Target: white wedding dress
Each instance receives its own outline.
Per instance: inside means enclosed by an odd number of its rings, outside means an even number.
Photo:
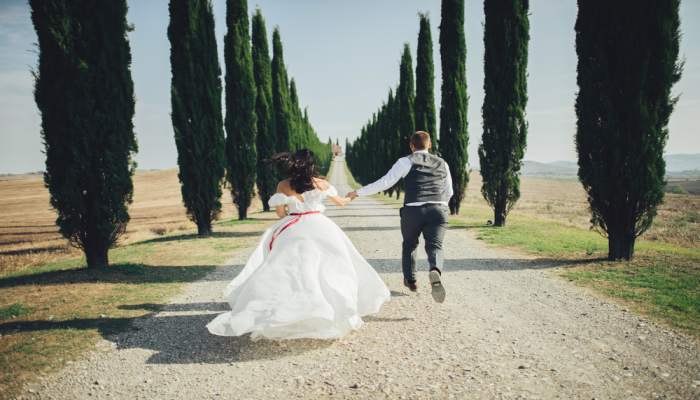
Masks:
[[[251,332],[253,340],[264,338],[277,340],[300,338],[330,339],[342,337],[363,324],[361,316],[376,313],[384,302],[389,300],[390,292],[375,270],[362,257],[342,230],[321,212],[326,211],[321,201],[328,196],[337,196],[337,190],[331,186],[327,191],[316,189],[302,194],[304,201],[278,193],[269,200],[269,206],[288,205],[290,214],[317,211],[321,213],[297,216],[289,215],[266,231],[241,273],[223,291],[232,308],[231,312],[220,315],[206,326],[213,335],[236,336]],[[270,244],[273,234],[281,230],[274,239],[271,251]],[[297,222],[282,229],[298,217]]]

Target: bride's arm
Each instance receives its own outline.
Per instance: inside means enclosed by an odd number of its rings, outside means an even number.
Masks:
[[[286,205],[282,204],[284,205],[280,205],[276,206],[276,214],[277,214],[279,218],[284,218],[288,215],[286,211]],[[280,183],[279,181],[277,188],[276,193],[280,193],[286,195],[285,190],[284,192],[285,186],[285,181],[281,181]]]
[[[280,206],[276,206],[276,214],[281,218],[285,218],[287,215],[286,209],[286,205],[278,205]]]
[[[327,198],[337,205],[341,207],[342,207],[351,201],[353,199],[349,198],[345,197],[346,198],[342,198],[338,196],[328,196]]]

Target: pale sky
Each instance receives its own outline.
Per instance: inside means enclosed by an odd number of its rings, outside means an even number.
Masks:
[[[248,4],[251,14],[258,4],[266,21],[270,41],[274,26],[279,25],[284,48],[284,56],[290,76],[296,79],[301,105],[308,108],[311,122],[323,142],[357,138],[361,128],[387,97],[388,89],[398,84],[400,55],[405,41],[410,44],[414,60],[419,26],[418,12],[430,12],[434,47],[436,109],[439,113],[441,76],[439,46],[440,0],[329,1],[317,0],[259,0]],[[561,160],[576,161],[573,140],[575,129],[576,58],[573,29],[577,11],[575,0],[531,0],[529,68],[527,119],[530,123],[525,160],[548,162]],[[0,0],[0,163],[0,173],[20,173],[43,170],[45,161],[40,135],[40,119],[33,98],[30,68],[37,64],[33,44],[36,40],[26,0]],[[143,169],[165,169],[177,167],[177,158],[170,118],[170,46],[167,36],[168,0],[130,1],[129,21],[137,28],[129,35],[133,56],[132,71],[137,97],[135,124],[140,150],[136,158]],[[673,90],[683,95],[671,119],[667,154],[700,153],[700,140],[695,119],[700,113],[700,25],[692,22],[700,20],[700,0],[684,0],[681,10],[683,37],[680,54],[687,60],[683,77]],[[465,28],[467,39],[467,78],[469,101],[469,164],[478,165],[477,146],[482,133],[480,109],[483,101],[483,0],[467,0]],[[225,0],[214,0],[214,7],[220,60],[223,68],[223,37],[225,33]]]

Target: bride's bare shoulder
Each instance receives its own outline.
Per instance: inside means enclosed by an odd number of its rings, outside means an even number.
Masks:
[[[291,191],[291,186],[290,181],[289,179],[278,182],[277,191],[279,193],[286,193]]]
[[[322,179],[316,178],[314,178],[314,182],[315,184],[319,189],[323,191],[328,189],[330,188],[330,184],[326,181]]]

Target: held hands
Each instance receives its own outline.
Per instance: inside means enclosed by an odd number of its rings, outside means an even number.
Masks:
[[[350,200],[354,200],[355,198],[359,197],[355,190],[351,192],[349,192],[346,196],[346,198],[350,198]]]

